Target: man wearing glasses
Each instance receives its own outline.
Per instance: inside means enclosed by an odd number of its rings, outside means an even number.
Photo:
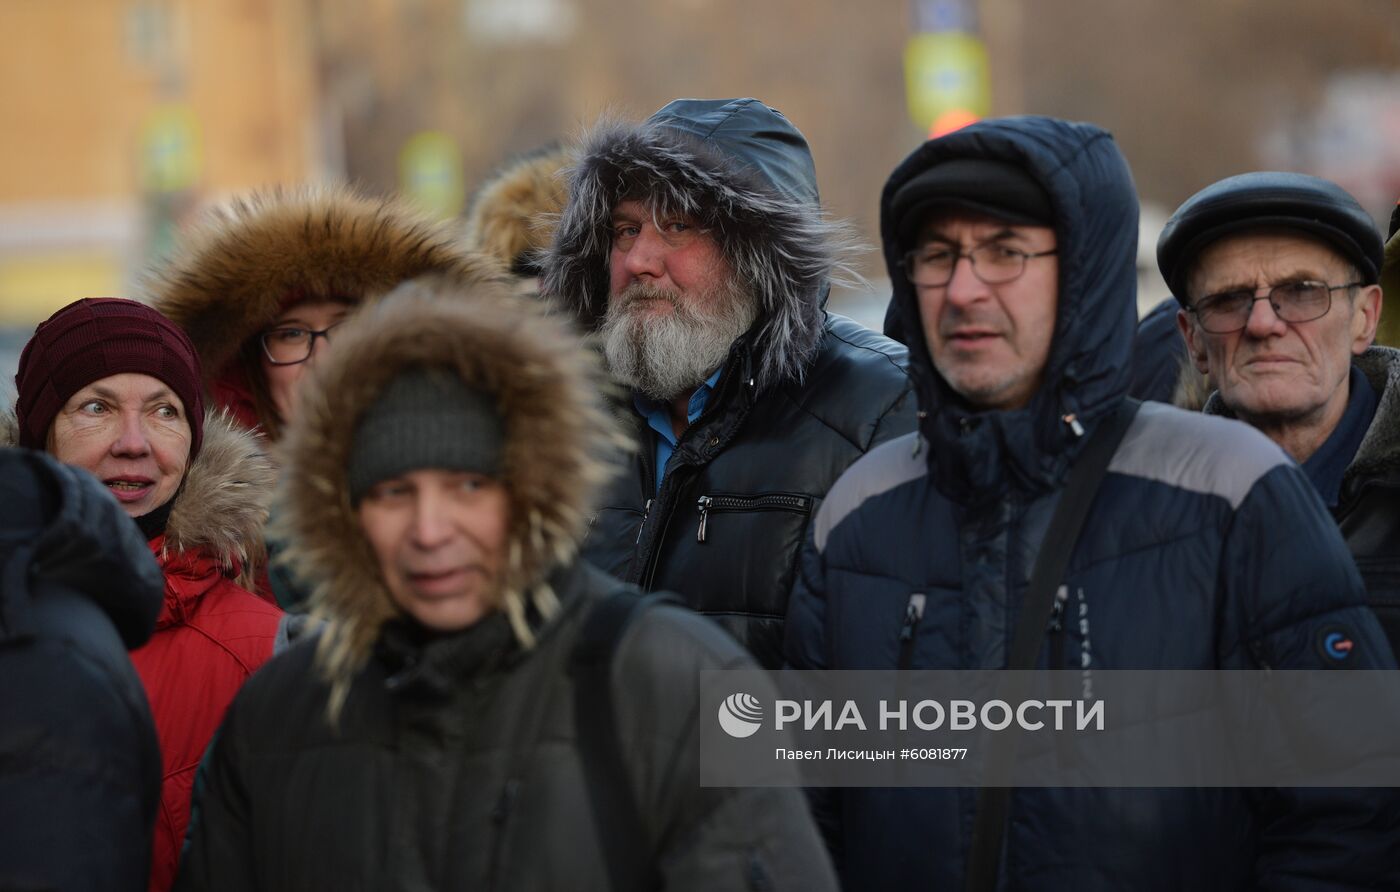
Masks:
[[[1241,419],[1262,431],[1298,462],[1340,525],[1392,647],[1400,645],[1400,402],[1400,352],[1373,344],[1381,312],[1382,292],[1377,280],[1384,256],[1381,235],[1370,217],[1349,193],[1329,181],[1297,173],[1255,172],[1225,179],[1202,190],[1182,205],[1167,223],[1158,245],[1159,266],[1182,307],[1177,318],[1195,365],[1219,387],[1204,411]]]
[[[1127,398],[1136,308],[1137,195],[1126,162],[1107,132],[1040,116],[983,121],[922,145],[892,173],[882,194],[880,231],[894,292],[886,329],[905,339],[921,408],[918,431],[875,448],[836,481],[813,522],[788,616],[784,654],[795,668],[846,670],[1394,668],[1394,661],[1341,536],[1300,469],[1271,441],[1246,425]],[[1236,890],[1250,888],[1370,888],[1392,878],[1400,828],[1394,791],[1052,788],[1006,790],[992,778],[985,790],[946,788],[839,789],[814,793],[813,803],[847,890],[912,889]],[[1098,466],[1103,476],[1086,487],[1083,469]]]

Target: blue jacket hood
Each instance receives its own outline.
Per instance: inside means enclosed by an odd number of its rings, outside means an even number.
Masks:
[[[1126,395],[1136,310],[1137,194],[1127,163],[1109,133],[1091,125],[1033,116],[986,120],[922,145],[894,170],[882,192],[880,221],[883,251],[894,290],[886,321],[886,334],[907,344],[923,416],[921,429],[930,446],[930,469],[939,490],[962,504],[998,495],[1010,488],[1034,494],[1059,486],[1084,440],[1065,419],[1072,415],[1084,430],[1092,430]],[[1016,163],[1031,173],[1050,195],[1054,211],[1059,267],[1059,296],[1056,325],[1042,386],[1027,407],[1013,411],[977,411],[951,390],[935,370],[922,332],[915,289],[903,276],[891,205],[901,185],[933,166],[953,158],[982,158]]]

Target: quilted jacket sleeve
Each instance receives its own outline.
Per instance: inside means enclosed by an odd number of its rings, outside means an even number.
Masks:
[[[1293,670],[1394,669],[1396,663],[1376,618],[1365,604],[1365,593],[1359,575],[1336,526],[1300,469],[1288,464],[1274,469],[1258,481],[1236,511],[1224,554],[1225,587],[1231,611],[1219,642],[1225,667]],[[1370,889],[1394,881],[1394,853],[1400,850],[1400,790],[1385,788],[1354,789],[1290,788],[1253,791],[1251,799],[1261,829],[1255,871],[1260,889],[1275,890]],[[1327,649],[1329,635],[1350,642],[1346,650]],[[1374,707],[1400,712],[1400,701]],[[1375,742],[1381,748],[1395,746],[1394,740]],[[1277,519],[1292,519],[1285,529]]]

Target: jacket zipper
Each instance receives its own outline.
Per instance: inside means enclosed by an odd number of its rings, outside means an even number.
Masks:
[[[700,517],[696,541],[703,544],[706,540],[709,515],[713,512],[764,511],[773,510],[789,511],[806,514],[810,509],[810,497],[784,494],[766,494],[757,496],[701,496],[697,501],[697,507]]]
[[[1049,625],[1049,657],[1048,661],[1049,669],[1065,669],[1064,637],[1065,627],[1065,614],[1068,597],[1068,591],[1067,586],[1061,585],[1056,592]]]
[[[641,538],[654,501],[654,499],[648,498],[645,504],[642,519],[640,523],[636,538],[634,540],[634,547],[639,543]]]
[[[912,593],[909,597],[906,607],[903,624],[899,636],[900,645],[897,668],[901,670],[906,670],[912,668],[912,660],[916,627],[922,619],[926,602],[926,595],[922,593]]]
[[[500,878],[502,852],[505,842],[505,829],[519,791],[520,781],[511,777],[505,784],[490,817],[495,834],[488,874],[488,889],[499,889],[501,877]]]

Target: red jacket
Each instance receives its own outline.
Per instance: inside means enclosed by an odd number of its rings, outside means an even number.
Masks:
[[[165,574],[165,598],[152,639],[130,655],[146,690],[162,753],[163,778],[154,838],[150,892],[164,892],[173,885],[190,813],[192,786],[197,768],[229,704],[246,679],[272,656],[283,611],[244,587],[252,585],[250,567],[261,565],[263,523],[276,474],[253,437],[218,415],[206,417],[204,446],[179,490],[164,534],[148,541]]]
[[[150,890],[162,892],[172,887],[189,818],[194,773],[231,700],[251,673],[271,657],[283,611],[235,584],[223,571],[217,560],[201,554],[179,553],[160,558],[166,577],[165,601],[150,642],[130,655],[147,693],[162,753],[163,771],[160,808],[156,821]],[[165,537],[161,535],[149,543],[158,557]]]

